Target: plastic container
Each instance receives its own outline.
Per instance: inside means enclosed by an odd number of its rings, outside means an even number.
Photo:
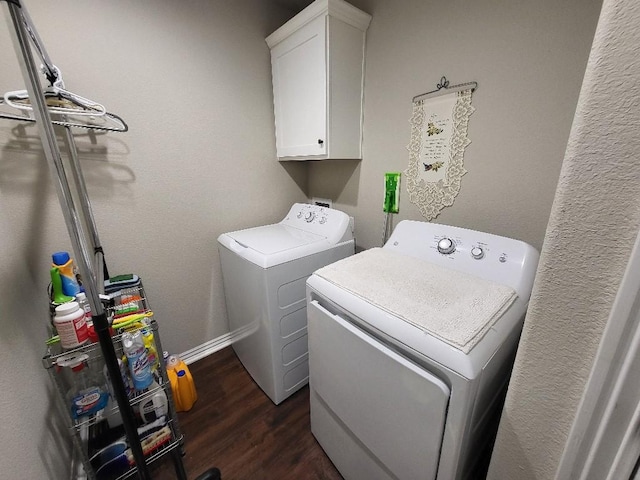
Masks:
[[[66,397],[71,411],[72,418],[76,419],[96,412],[105,408],[109,399],[109,395],[103,384],[93,377],[87,362],[87,355],[82,355],[70,358],[66,363],[59,363],[59,365],[70,367],[73,373],[72,378],[73,385],[67,393]]]
[[[91,307],[85,293],[83,292],[79,292],[76,296],[76,300],[79,304],[81,309],[85,312],[85,316],[88,322],[92,320],[92,314]]]
[[[149,327],[146,327],[141,330],[144,344],[147,351],[148,358],[152,373],[156,371],[160,364],[159,357],[155,345],[153,330]]]
[[[145,348],[142,332],[138,330],[134,332],[127,332],[122,335],[122,340],[123,350],[127,358],[131,379],[135,390],[142,390],[148,388],[153,381],[153,377],[146,347]]]
[[[59,269],[62,286],[62,291],[65,295],[72,296],[76,296],[81,290],[75,275],[73,261],[70,257],[68,252],[61,251],[63,252],[57,252],[52,255],[53,264],[52,267],[56,267]]]
[[[193,379],[187,365],[175,355],[171,355],[166,358],[166,362],[167,374],[170,382],[175,408],[177,412],[186,411],[190,410],[197,399],[197,393]]]
[[[197,398],[197,394],[193,380],[190,373],[188,370],[177,370],[177,381],[178,401],[179,407],[176,411],[189,411],[193,406]]]
[[[153,391],[152,395],[145,398],[138,403],[137,408],[138,413],[141,419],[145,423],[150,423],[168,414],[168,402],[166,394],[163,389],[162,390],[157,382],[153,381],[149,389]]]
[[[85,314],[77,302],[73,301],[55,307],[53,322],[60,339],[61,345],[63,349],[70,349],[78,347],[86,343],[89,338]]]
[[[57,267],[53,267],[50,269],[51,285],[51,303],[55,306],[75,300],[73,296],[65,295],[62,290],[62,282],[60,273],[60,269]]]
[[[129,375],[127,367],[121,359],[117,359],[118,364],[120,371],[121,378],[124,386],[125,391],[128,397],[130,397],[132,393],[131,383],[129,379]],[[105,365],[103,368],[103,374],[105,378],[109,392],[115,399],[115,394],[110,378],[107,366]]]

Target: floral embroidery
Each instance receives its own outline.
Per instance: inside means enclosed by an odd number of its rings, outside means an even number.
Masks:
[[[437,217],[443,208],[451,206],[460,190],[462,176],[467,173],[463,164],[464,149],[471,143],[467,136],[469,116],[476,110],[471,104],[471,90],[465,90],[457,93],[457,100],[453,110],[453,124],[448,161],[429,164],[420,161],[424,131],[430,136],[437,135],[442,132],[433,122],[429,121],[425,130],[424,123],[425,116],[424,107],[424,101],[414,102],[410,121],[411,127],[411,141],[407,147],[410,159],[409,166],[405,171],[407,189],[410,201],[418,207],[422,215],[429,221]],[[444,177],[430,183],[420,176],[420,169],[421,165],[424,172],[437,172],[441,168],[445,169]]]

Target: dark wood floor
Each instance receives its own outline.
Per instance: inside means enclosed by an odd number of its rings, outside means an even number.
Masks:
[[[207,469],[215,466],[221,470],[223,480],[239,480],[246,479],[261,480],[278,479],[341,480],[342,478],[311,433],[309,417],[309,390],[306,386],[276,407],[253,381],[236,356],[232,348],[228,347],[189,366],[198,394],[198,399],[191,411],[178,413],[181,429],[185,438],[185,454],[183,461],[189,480],[194,479]],[[153,478],[159,480],[176,479],[172,461],[164,461],[152,469]]]

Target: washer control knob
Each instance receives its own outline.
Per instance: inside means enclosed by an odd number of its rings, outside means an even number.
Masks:
[[[437,247],[438,251],[442,254],[449,254],[453,253],[456,249],[456,247],[455,243],[452,239],[445,237],[438,241]]]
[[[471,249],[471,255],[474,259],[479,260],[483,258],[485,254],[484,250],[480,247],[476,246]]]
[[[312,211],[310,211],[306,213],[305,218],[304,216],[305,221],[309,223],[313,221],[315,217],[315,213]]]

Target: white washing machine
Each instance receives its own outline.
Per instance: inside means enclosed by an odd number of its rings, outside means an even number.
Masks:
[[[218,242],[230,332],[239,340],[233,342],[234,350],[250,375],[276,405],[308,383],[308,358],[305,283],[311,273],[321,267],[354,254],[355,246],[350,218],[342,211],[309,204],[294,204],[285,218],[279,223],[219,235]]]
[[[311,431],[345,479],[448,480],[477,477],[480,451],[491,448],[538,262],[538,251],[523,242],[455,227],[414,221],[401,221],[384,247],[367,250],[316,271],[307,281],[311,419]]]

